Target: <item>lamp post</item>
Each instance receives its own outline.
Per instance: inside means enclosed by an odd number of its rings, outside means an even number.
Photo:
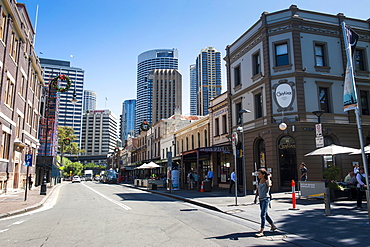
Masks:
[[[321,122],[321,117],[320,119],[321,116],[324,112],[324,110],[319,110],[311,112],[316,116],[317,116],[318,120],[319,125]]]
[[[239,111],[240,126],[241,125],[238,129],[241,133],[242,131],[242,165],[243,181],[243,185],[244,193],[245,197],[247,195],[246,174],[245,167],[244,150],[245,149],[244,144],[244,127],[243,114],[246,113],[251,113],[251,111],[246,109],[243,109]]]

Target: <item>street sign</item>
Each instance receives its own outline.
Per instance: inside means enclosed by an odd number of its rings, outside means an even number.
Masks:
[[[323,136],[320,136],[316,137],[316,148],[324,147],[324,137]]]
[[[32,166],[32,159],[33,155],[31,154],[26,154],[25,157],[25,166],[33,167]]]
[[[322,127],[321,122],[320,124],[316,124],[315,127],[316,131],[316,135],[317,137],[322,136]]]

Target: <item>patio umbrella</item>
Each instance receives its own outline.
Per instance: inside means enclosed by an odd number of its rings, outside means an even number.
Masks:
[[[147,169],[147,167],[145,167],[149,164],[145,163],[140,166],[135,168],[136,169]]]
[[[370,145],[367,146],[366,147],[365,145],[364,150],[366,154],[370,154]],[[350,153],[350,155],[359,154],[363,153],[362,152],[361,149],[358,149],[354,152]]]
[[[347,153],[352,153],[357,151],[357,149],[348,147],[341,146],[333,144],[331,144],[331,145],[320,148],[317,149],[309,153],[305,154],[305,156],[318,155],[333,155]]]
[[[161,166],[157,164],[152,161],[146,165],[146,168],[150,168],[150,169],[162,167],[163,166]]]

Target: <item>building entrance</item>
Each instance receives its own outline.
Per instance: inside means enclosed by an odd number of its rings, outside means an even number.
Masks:
[[[296,149],[295,139],[289,136],[283,136],[278,143],[279,164],[280,172],[280,183],[281,189],[285,190],[286,189],[291,189],[291,181],[293,180],[297,181],[298,175],[297,177],[297,172]]]

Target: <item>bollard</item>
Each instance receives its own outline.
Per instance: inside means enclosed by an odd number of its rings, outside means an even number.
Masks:
[[[329,188],[325,188],[324,200],[325,206],[325,215],[327,216],[331,216],[330,200],[330,192]]]
[[[296,207],[296,199],[295,186],[295,182],[293,179],[291,183],[292,191],[292,200],[293,208],[290,208],[290,210],[298,210]]]

